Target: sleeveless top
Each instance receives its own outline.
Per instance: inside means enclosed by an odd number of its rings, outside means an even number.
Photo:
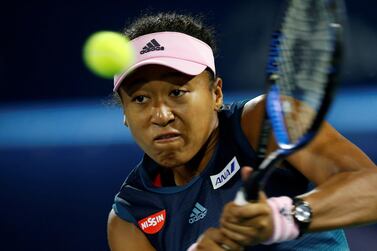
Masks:
[[[154,248],[158,251],[179,251],[186,250],[207,228],[219,226],[219,220],[223,207],[227,202],[232,201],[242,184],[240,172],[240,167],[247,165],[255,168],[257,164],[256,154],[250,145],[242,130],[240,122],[243,107],[246,101],[226,105],[219,115],[219,140],[212,156],[206,167],[200,175],[192,179],[188,184],[181,186],[156,187],[152,182],[158,171],[158,164],[146,155],[142,160],[131,172],[125,181],[115,199],[113,206],[115,213],[124,220],[134,224],[144,233]],[[315,233],[308,233],[295,240],[269,245],[258,245],[244,250],[343,250],[349,250],[343,230],[334,230]],[[312,186],[304,176],[292,167],[276,169],[268,180],[265,191],[268,197],[279,196],[283,195],[292,197],[307,192]]]

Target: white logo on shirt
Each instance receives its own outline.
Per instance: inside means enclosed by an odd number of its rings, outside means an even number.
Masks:
[[[225,184],[240,170],[240,166],[235,156],[226,166],[221,172],[215,175],[210,176],[211,181],[214,189],[218,189],[219,188]]]
[[[203,219],[206,215],[207,213],[207,209],[201,205],[201,204],[197,202],[192,210],[192,213],[190,214],[189,223],[192,224],[199,220]]]

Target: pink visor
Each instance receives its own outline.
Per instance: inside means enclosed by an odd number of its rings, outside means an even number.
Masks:
[[[215,73],[215,66],[213,53],[211,47],[202,41],[186,34],[177,32],[159,32],[145,35],[135,38],[131,42],[135,50],[135,59],[132,65],[128,67],[119,75],[114,76],[114,92],[118,89],[124,79],[134,70],[144,65],[155,64],[166,66],[192,76],[200,74],[202,72],[208,67]]]

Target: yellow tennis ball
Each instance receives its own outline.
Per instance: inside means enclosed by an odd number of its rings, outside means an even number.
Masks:
[[[100,31],[91,35],[87,40],[84,45],[83,51],[83,55],[84,61],[88,68],[95,74],[105,78],[113,78],[113,76],[119,74],[134,61],[135,56],[134,54],[134,50],[129,41],[128,38],[120,33],[109,31]]]

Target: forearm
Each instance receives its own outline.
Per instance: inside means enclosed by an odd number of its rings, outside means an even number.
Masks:
[[[313,191],[303,196],[304,200],[310,203],[313,212],[313,216],[309,231],[318,231],[344,227],[359,225],[373,222],[377,222],[377,168],[369,168],[356,171],[341,172],[333,176],[326,182],[319,186]]]

